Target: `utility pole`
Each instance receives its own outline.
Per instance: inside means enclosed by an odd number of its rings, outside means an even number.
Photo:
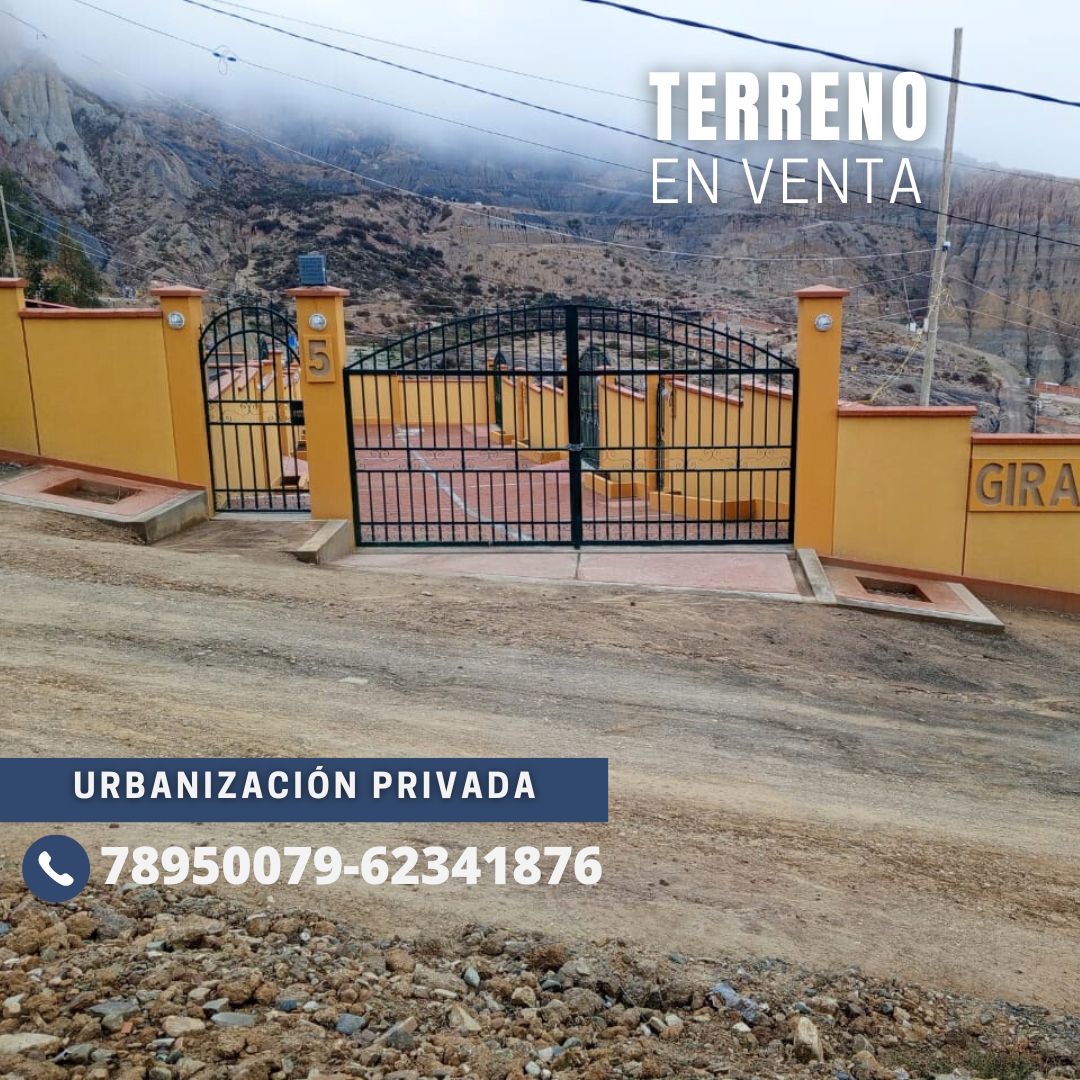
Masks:
[[[18,278],[19,276],[8,216],[6,203],[3,186],[0,184],[0,214],[2,217],[7,246],[10,259],[12,275],[13,278]]]
[[[943,292],[944,269],[948,248],[947,231],[955,123],[963,28],[954,28],[954,34],[951,77],[942,166],[942,177],[931,278],[926,351],[922,373],[920,392],[920,405],[929,405],[935,363],[940,306]]]

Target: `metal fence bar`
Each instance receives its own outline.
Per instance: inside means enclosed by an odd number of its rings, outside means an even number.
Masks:
[[[463,317],[389,341],[349,367],[349,376],[360,376],[361,416],[350,398],[358,542],[503,544],[710,543],[740,540],[787,543],[793,534],[794,428],[798,386],[796,367],[767,344],[672,312],[574,303],[520,308]],[[390,455],[373,452],[385,442],[381,419],[386,401],[391,402]]]

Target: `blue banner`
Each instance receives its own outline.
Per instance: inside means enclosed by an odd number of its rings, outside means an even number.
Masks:
[[[0,822],[607,822],[608,812],[608,765],[606,758],[348,758],[344,759],[86,758],[0,758]]]

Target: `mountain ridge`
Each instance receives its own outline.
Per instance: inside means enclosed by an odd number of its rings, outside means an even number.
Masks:
[[[350,330],[361,338],[473,307],[522,302],[555,295],[644,300],[780,323],[791,309],[786,297],[812,274],[853,288],[852,312],[868,320],[920,319],[926,308],[935,215],[898,206],[786,207],[741,199],[665,213],[611,171],[575,163],[433,157],[384,135],[338,127],[316,135],[294,119],[265,141],[198,111],[110,101],[38,59],[17,66],[0,81],[0,165],[17,173],[36,198],[42,230],[53,239],[60,224],[72,227],[120,293],[138,293],[153,280],[198,282],[217,295],[276,295],[293,282],[295,255],[311,248],[327,252],[335,281],[350,287]],[[1080,250],[1049,242],[1050,236],[1080,244],[1080,182],[962,170],[954,183],[953,210],[987,225],[952,224],[943,332],[964,344],[1001,353],[1029,375],[1074,381],[1080,359]]]

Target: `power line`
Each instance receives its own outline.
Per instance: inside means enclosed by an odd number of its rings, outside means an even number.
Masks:
[[[288,72],[242,58],[238,58],[249,67],[279,75],[380,105],[484,134],[490,135],[538,148],[569,155],[581,159],[646,175],[651,175],[649,170],[585,153],[477,125],[369,95],[293,73]],[[748,193],[732,191],[730,193],[749,197]]]
[[[915,270],[898,275],[865,281],[860,283],[844,286],[852,293],[860,290],[867,289],[909,279],[913,277],[927,276],[930,270]],[[791,292],[782,294],[757,298],[757,302],[764,303],[790,299]],[[930,253],[928,249],[923,253]],[[850,316],[845,315],[845,320]]]
[[[38,231],[13,223],[13,227],[19,228],[22,232],[36,236],[55,246],[80,252],[92,260],[94,256],[89,245],[84,244],[76,235],[72,234],[69,227],[57,219],[51,221],[23,207],[18,207],[19,214],[28,218],[49,230],[56,230],[52,235],[46,231]],[[104,250],[105,266],[120,265],[142,273],[149,272],[153,269],[149,264],[134,262],[117,257],[109,247],[94,237],[95,242]],[[67,244],[58,234],[61,230],[66,231],[72,242]]]
[[[912,316],[910,311],[910,307],[901,310],[892,312],[887,312],[877,316],[872,316],[855,314],[850,316],[845,315],[844,320],[845,324],[849,322],[881,322],[897,328],[897,324],[888,321],[902,316],[912,322]]]
[[[22,233],[39,238],[54,246],[78,252],[90,259],[90,254],[87,250],[76,238],[72,237],[74,243],[66,243],[58,237],[42,231],[36,230],[12,221],[11,227]],[[137,263],[117,257],[109,252],[106,265],[110,267],[116,265],[126,267],[141,274],[152,273],[154,268],[145,263]],[[20,207],[17,211],[22,215],[29,217],[49,227],[53,224]],[[225,299],[221,294],[207,293],[214,300],[221,300]]]
[[[1030,312],[1055,323],[1076,330],[1080,330],[1080,324],[1074,324],[1058,318],[1046,312],[1015,301],[990,290],[983,288],[952,273],[950,279],[958,283],[982,293],[996,298],[1004,303],[1006,307],[1017,307]]]
[[[484,127],[373,96],[244,59],[244,64],[255,69],[269,72],[380,105],[481,133],[507,139],[527,145],[650,176],[649,170],[625,163],[610,160],[567,148]],[[176,35],[168,34],[171,39],[202,50],[204,46]],[[749,198],[749,193],[726,188],[721,190],[738,197]],[[621,192],[616,189],[607,189],[614,193],[639,196],[640,192]],[[36,30],[32,25],[20,19],[26,26]],[[557,181],[561,183],[577,183],[577,181]],[[139,27],[143,25],[126,19]],[[5,10],[0,13],[12,15]]]
[[[499,100],[659,145],[681,149],[693,154],[702,153],[699,148],[676,142],[663,140],[636,131],[457,80],[302,34],[230,11],[224,11],[200,0],[180,0],[188,5],[268,30],[293,39],[325,48]],[[950,211],[946,216],[951,220],[995,229],[1080,249],[1080,242],[1046,236],[1016,227],[974,219]],[[716,160],[753,169],[758,172],[766,172],[765,166],[710,152],[708,156]],[[96,6],[87,0],[73,0],[73,2],[152,30],[143,24]],[[920,213],[940,214],[940,210],[917,203],[902,202],[895,204]],[[867,192],[852,188],[851,194],[867,196]],[[161,31],[168,37],[181,40],[174,35]]]
[[[696,29],[706,30],[738,39],[788,50],[816,55],[863,67],[904,73],[910,72],[934,81],[988,91],[1013,95],[1048,103],[1080,108],[1080,101],[1061,98],[1045,93],[1023,90],[990,83],[970,81],[930,71],[889,63],[869,60],[846,54],[786,41],[764,37],[683,17],[666,15],[614,0],[583,0],[583,2],[611,8],[650,19]]]
[[[797,261],[820,262],[886,258],[907,255],[916,255],[925,253],[930,249],[917,249],[913,251],[884,253],[860,256],[827,256],[823,255],[803,256],[782,256],[774,258],[746,256],[717,256],[695,252],[679,252],[662,249],[658,251],[647,246],[626,244],[615,241],[596,240],[586,237],[580,237],[572,233],[524,223],[510,219],[500,218],[485,211],[478,211],[487,219],[516,227],[527,228],[531,227],[556,234],[578,242],[585,242],[607,247],[631,249],[653,254],[720,259],[727,261],[745,261],[765,263],[774,262],[788,263]],[[398,187],[386,183],[334,164],[278,142],[249,129],[244,128],[239,125],[231,125],[253,137],[262,139],[279,148],[306,158],[326,167],[339,170],[359,179],[412,196],[437,202],[443,205],[458,205],[430,196],[425,196],[407,189]],[[293,76],[289,73],[247,62],[251,66],[258,67],[288,77],[296,77],[306,81],[310,81],[301,76]],[[898,280],[917,275],[923,272],[915,272],[898,278],[875,282],[869,282],[857,287],[868,287],[891,280]],[[203,48],[198,44],[160,30],[166,36],[197,48]],[[221,120],[212,114],[195,109],[212,119]],[[159,32],[156,28],[134,23],[142,28]],[[343,88],[328,87],[346,93],[353,93]],[[189,108],[196,108],[183,101],[178,103]],[[459,207],[467,212],[474,212],[470,207]],[[102,13],[112,15],[116,14],[99,8]],[[403,106],[396,106],[392,103],[385,102],[393,107],[408,108]],[[115,16],[129,22],[135,22],[120,16]],[[127,263],[128,265],[138,269],[135,264]],[[89,57],[85,57],[93,62],[99,63]],[[123,264],[123,260],[112,260]],[[497,284],[505,284],[501,279]],[[116,72],[127,77],[126,73]],[[493,280],[485,277],[484,280]],[[353,95],[362,97],[365,95]],[[447,122],[456,123],[452,120]]]
[[[972,308],[957,304],[950,292],[947,297],[949,305],[953,310],[977,317],[981,315],[1001,323],[1029,330],[1034,329],[1030,324],[1008,319],[1001,316],[990,316],[985,313]],[[1047,332],[1056,334],[1060,338],[1072,338],[1077,335],[1065,334],[1051,329]],[[1061,323],[1065,326],[1080,330],[1075,324]]]
[[[55,246],[79,252],[88,257],[86,250],[80,246],[65,243],[57,238],[51,237],[45,233],[34,230],[22,225],[12,222],[11,227],[22,233],[42,239]],[[110,256],[108,263],[110,267],[114,264],[126,267],[141,274],[152,273],[149,265],[135,263]],[[217,302],[226,299],[220,294],[208,292],[209,297]]]
[[[244,4],[229,0],[217,0],[224,6],[304,25],[354,38],[435,57],[546,83],[603,95],[640,104],[653,104],[650,100],[621,92],[574,82],[519,69],[507,67],[374,36]]]
[[[380,188],[452,208],[512,227],[557,235],[576,242],[595,246],[638,251],[653,255],[735,262],[771,263],[861,261],[925,254],[929,248],[857,255],[821,255],[760,257],[685,251],[583,236],[564,230],[511,218],[502,217],[485,210],[424,193],[379,179],[298,149],[264,134],[219,116],[151,87],[130,75],[83,53],[78,54],[85,59],[132,81],[148,91],[198,113],[214,121],[319,165],[345,174]],[[75,2],[144,29],[167,37],[200,50],[205,48],[199,44],[98,7],[85,0],[73,0]],[[289,77],[288,73],[265,67],[269,71]]]
[[[215,0],[221,5],[327,31],[362,40],[366,40],[400,49],[515,76],[584,91],[639,104],[654,105],[654,100],[595,86],[559,79],[520,69],[506,67],[479,60],[361,33],[341,27],[337,27],[229,0]],[[971,170],[1015,178],[1022,177],[1057,184],[1080,186],[1080,179],[1014,169],[1001,168],[969,162],[953,162],[953,168]],[[922,154],[903,148],[890,147],[894,152],[913,159],[940,165],[941,159],[932,155]],[[880,150],[879,145],[862,140],[840,139],[847,144]],[[687,108],[672,102],[673,111],[688,112]],[[717,119],[724,119],[724,114],[717,112]]]
[[[414,108],[374,97],[299,75],[243,58],[236,59],[253,69],[260,70],[328,89],[397,109],[484,133],[594,161],[598,163],[629,170],[651,176],[648,170],[622,163],[596,157],[580,152],[481,127]],[[73,2],[133,26],[205,52],[209,50],[204,45],[158,27],[150,25],[101,7],[86,0],[73,0]],[[462,87],[498,97],[505,97],[493,91],[488,91],[462,83],[456,83],[452,80],[443,80]],[[717,189],[740,198],[748,198],[750,193],[721,187],[717,184]],[[231,13],[208,8],[218,14],[230,17],[239,18],[257,25],[264,25]],[[322,42],[297,35],[290,35],[330,48],[339,48],[329,43]],[[380,58],[371,57],[371,59],[398,67],[402,66]],[[353,55],[368,59],[366,54],[355,53],[351,50],[343,50]],[[284,28],[267,26],[267,28],[289,34]],[[627,131],[626,134],[634,134],[642,138],[649,138],[640,134]],[[537,105],[533,107],[546,111],[553,111]],[[578,119],[571,114],[567,113],[561,115]],[[517,99],[506,97],[508,101],[517,102]],[[429,75],[417,69],[416,73]],[[610,128],[615,132],[623,129]],[[402,68],[410,72],[415,69]],[[724,159],[734,163],[735,159]],[[428,75],[433,79],[440,76]],[[521,104],[528,104],[522,100]]]
[[[4,10],[2,13],[7,15],[16,22],[31,30],[40,38],[47,39],[48,35],[33,24],[9,11]]]

